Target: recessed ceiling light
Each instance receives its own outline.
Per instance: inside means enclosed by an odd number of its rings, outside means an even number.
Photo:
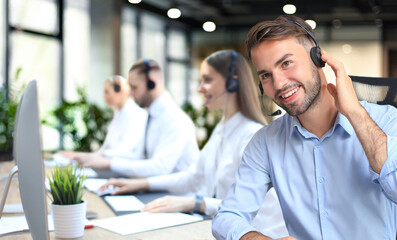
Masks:
[[[137,4],[141,2],[143,0],[128,0],[129,2],[133,4]]]
[[[283,6],[283,9],[284,13],[289,14],[294,14],[296,11],[296,6],[292,4],[287,4]]]
[[[346,54],[350,54],[352,51],[352,46],[349,44],[343,44],[342,47],[342,51]]]
[[[309,24],[312,29],[314,30],[316,27],[316,22],[313,20],[312,20],[308,19],[310,20],[305,20],[307,24]]]
[[[216,27],[215,23],[211,21],[208,21],[203,24],[203,29],[207,32],[213,32],[216,28]]]
[[[181,11],[177,8],[170,8],[167,12],[168,17],[172,19],[176,19],[180,17],[181,15]]]

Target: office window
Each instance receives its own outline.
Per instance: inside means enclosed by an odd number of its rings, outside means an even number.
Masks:
[[[121,34],[121,75],[127,78],[128,76],[128,72],[133,63],[137,60],[138,53],[137,52],[137,27],[136,18],[137,14],[135,10],[128,6],[129,7],[123,7],[122,11]]]
[[[59,103],[59,82],[58,78],[59,68],[58,56],[59,52],[59,45],[57,41],[52,39],[33,35],[21,32],[13,32],[11,35],[11,41],[10,76],[10,85],[18,89],[22,90],[24,84],[33,79],[38,80],[39,98],[40,108],[41,112],[51,109]],[[14,78],[16,72],[20,67],[21,71],[18,81]]]
[[[77,87],[86,86],[90,77],[90,27],[89,4],[89,0],[67,0],[64,12],[64,62],[65,66],[64,77],[64,98],[69,101],[77,100]]]
[[[167,51],[168,67],[168,71],[167,86],[171,94],[174,98],[178,105],[183,105],[187,99],[189,95],[187,91],[187,84],[189,84],[188,77],[188,66],[187,66],[189,54],[187,44],[186,36],[184,32],[174,29],[170,29],[168,32]]]
[[[165,43],[164,22],[164,18],[153,15],[154,14],[144,13],[141,20],[142,24],[141,29],[141,37],[142,57],[146,58],[150,58],[156,60],[164,70],[165,62]]]
[[[50,34],[58,32],[57,23],[57,13],[56,0],[9,0],[10,8],[10,25],[21,28]]]
[[[186,82],[187,70],[185,65],[180,63],[173,62],[169,62],[168,65],[169,72],[168,83],[168,89],[176,102],[179,106],[182,106],[186,99]]]

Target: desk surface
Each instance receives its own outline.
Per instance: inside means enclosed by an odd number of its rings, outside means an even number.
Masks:
[[[80,239],[88,240],[93,239],[127,239],[131,240],[135,239],[148,240],[165,240],[163,239],[183,240],[196,239],[194,240],[214,239],[211,233],[211,221],[209,220],[183,225],[145,232],[123,236],[97,227],[85,230],[84,237]],[[87,201],[87,211],[92,211],[98,213],[98,219],[112,217],[116,216],[115,215],[112,210],[107,206],[105,202],[96,195],[88,191],[84,195],[83,199]],[[21,203],[18,185],[18,179],[14,178],[11,185],[10,191],[7,198],[6,204]],[[0,164],[0,176],[7,176],[14,164],[13,162],[4,162]],[[27,233],[11,234],[1,238],[6,240],[11,239],[32,239],[31,234]],[[2,196],[4,190],[5,180],[0,182],[0,192]],[[50,239],[56,239],[54,232],[50,232]],[[17,214],[3,214],[4,217],[10,216],[14,216]],[[50,202],[48,198],[47,202]]]

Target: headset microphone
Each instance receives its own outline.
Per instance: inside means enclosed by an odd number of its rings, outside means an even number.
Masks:
[[[208,102],[203,105],[206,106],[211,103],[215,101],[226,93],[227,93],[226,89],[225,91],[220,94],[219,94],[213,98],[208,101]]]
[[[279,108],[278,110],[269,115],[268,113],[267,116],[277,116],[282,114],[282,112]]]

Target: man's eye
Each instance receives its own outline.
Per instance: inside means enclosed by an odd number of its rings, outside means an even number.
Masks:
[[[206,83],[212,82],[210,81],[213,79],[206,77],[204,79],[203,77],[203,82]]]
[[[283,67],[287,67],[292,63],[290,61],[287,61],[283,62]]]
[[[265,80],[269,78],[271,75],[270,73],[264,73],[263,75],[262,73],[261,80]]]

